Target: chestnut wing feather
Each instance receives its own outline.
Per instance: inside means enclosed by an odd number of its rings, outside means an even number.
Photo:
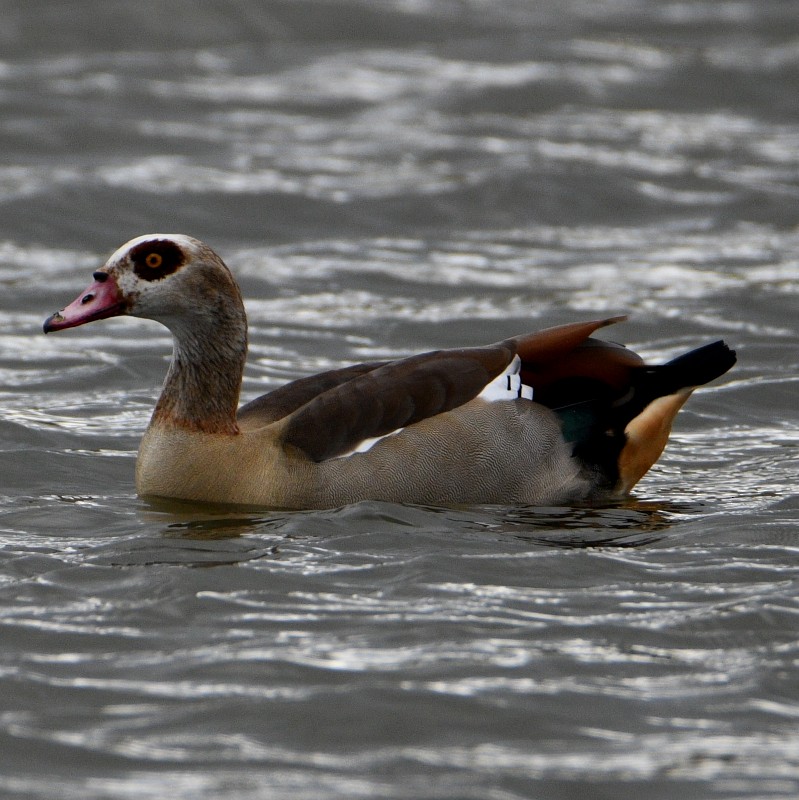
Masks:
[[[567,355],[584,342],[598,329],[626,320],[626,316],[616,316],[599,320],[566,324],[545,329],[529,334],[514,337],[512,340],[525,368],[534,370],[540,367],[551,364]]]

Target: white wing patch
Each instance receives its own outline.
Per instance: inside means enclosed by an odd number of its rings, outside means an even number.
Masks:
[[[533,400],[533,388],[522,383],[520,372],[521,368],[521,360],[517,354],[510,363],[505,371],[487,385],[478,396],[488,402],[519,399]]]
[[[372,448],[377,442],[399,434],[405,428],[399,428],[382,436],[365,439],[358,443],[352,451],[354,453],[360,453],[365,452]]]
[[[362,440],[358,443],[350,450],[335,457],[336,458],[345,458],[357,454],[367,452],[377,443],[383,440],[396,435],[402,432],[405,428],[398,428],[382,436],[369,438]]]

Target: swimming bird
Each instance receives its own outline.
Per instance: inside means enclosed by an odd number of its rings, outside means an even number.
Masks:
[[[720,340],[653,367],[624,346],[592,337],[592,333],[625,317],[573,323],[512,337],[488,346],[441,350],[394,360],[358,364],[298,379],[237,408],[247,350],[247,321],[240,291],[228,267],[208,245],[186,235],[154,234],[137,237],[119,248],[93,276],[94,282],[70,304],[45,321],[45,334],[124,314],[162,322],[173,334],[174,350],[165,382],[139,449],[135,480],[140,496],[295,509],[330,508],[368,499],[445,506],[464,504],[559,504],[627,494],[659,457],[667,441],[673,419],[694,388],[721,376],[735,364],[735,354]]]

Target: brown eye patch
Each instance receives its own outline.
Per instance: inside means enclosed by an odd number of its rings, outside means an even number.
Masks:
[[[136,275],[144,280],[151,281],[159,280],[179,269],[185,261],[185,255],[182,249],[172,241],[166,240],[150,240],[139,244],[132,248],[129,255]]]

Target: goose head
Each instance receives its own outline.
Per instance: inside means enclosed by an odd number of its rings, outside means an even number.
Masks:
[[[149,234],[131,240],[117,250],[100,269],[93,273],[94,281],[72,303],[48,318],[44,324],[45,333],[79,326],[93,321],[121,315],[127,315],[155,320],[169,328],[178,336],[183,329],[199,332],[207,325],[215,326],[243,316],[243,307],[239,290],[228,268],[215,252],[199,240],[180,234]]]

